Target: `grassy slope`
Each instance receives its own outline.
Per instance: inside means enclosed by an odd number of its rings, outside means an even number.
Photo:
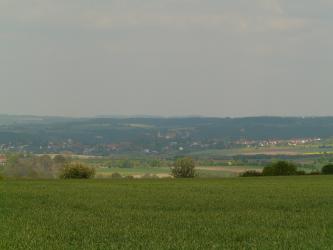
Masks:
[[[193,180],[119,180],[67,181],[12,181],[0,182],[0,249],[333,249],[333,177],[310,176],[304,177],[259,178],[243,178],[212,180],[197,179]]]

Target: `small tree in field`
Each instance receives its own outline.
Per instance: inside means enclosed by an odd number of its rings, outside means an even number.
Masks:
[[[190,158],[183,158],[177,160],[171,170],[172,175],[176,178],[193,178],[195,175],[195,162]]]
[[[62,170],[61,175],[60,173],[60,178],[65,179],[89,179],[94,177],[95,175],[95,169],[87,166],[81,163],[69,163],[71,164],[67,164]]]
[[[294,163],[285,161],[280,161],[273,163],[263,169],[263,175],[266,176],[282,176],[297,175],[297,167]]]
[[[322,174],[327,175],[333,175],[333,164],[331,164],[324,166],[322,169]]]

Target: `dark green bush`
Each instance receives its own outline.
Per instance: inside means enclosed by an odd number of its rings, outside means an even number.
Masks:
[[[175,163],[171,170],[172,175],[176,178],[191,178],[195,177],[195,163],[192,158],[188,158],[188,157],[186,158],[178,159]]]
[[[258,177],[263,175],[261,172],[253,170],[250,170],[245,172],[239,175],[242,177]]]
[[[65,179],[89,179],[94,177],[95,175],[95,169],[87,166],[81,163],[72,163],[65,165],[65,166],[62,170],[60,176],[60,178]]]
[[[328,175],[333,175],[333,164],[329,164],[323,167],[321,172],[323,173],[321,174]]]
[[[268,166],[264,168],[262,174],[264,176],[274,176],[274,171],[273,167],[269,166]]]
[[[282,176],[297,175],[297,167],[294,163],[285,161],[280,161],[273,163],[269,166],[265,167],[263,170],[263,175],[266,176]]]
[[[320,175],[322,174],[318,171],[313,171],[309,173],[307,174],[309,175]]]
[[[0,172],[0,181],[4,179],[4,177]]]

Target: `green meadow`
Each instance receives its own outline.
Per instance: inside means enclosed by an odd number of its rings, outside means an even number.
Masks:
[[[87,180],[19,181],[9,180],[0,182],[0,249],[333,249],[333,176],[297,176],[290,177],[241,178],[176,180],[170,179],[144,180]]]

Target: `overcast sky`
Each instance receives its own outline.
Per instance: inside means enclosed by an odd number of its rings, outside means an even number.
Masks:
[[[333,0],[0,0],[0,113],[79,116],[112,115],[158,115],[169,116],[190,115],[223,116],[286,115],[333,115]]]

